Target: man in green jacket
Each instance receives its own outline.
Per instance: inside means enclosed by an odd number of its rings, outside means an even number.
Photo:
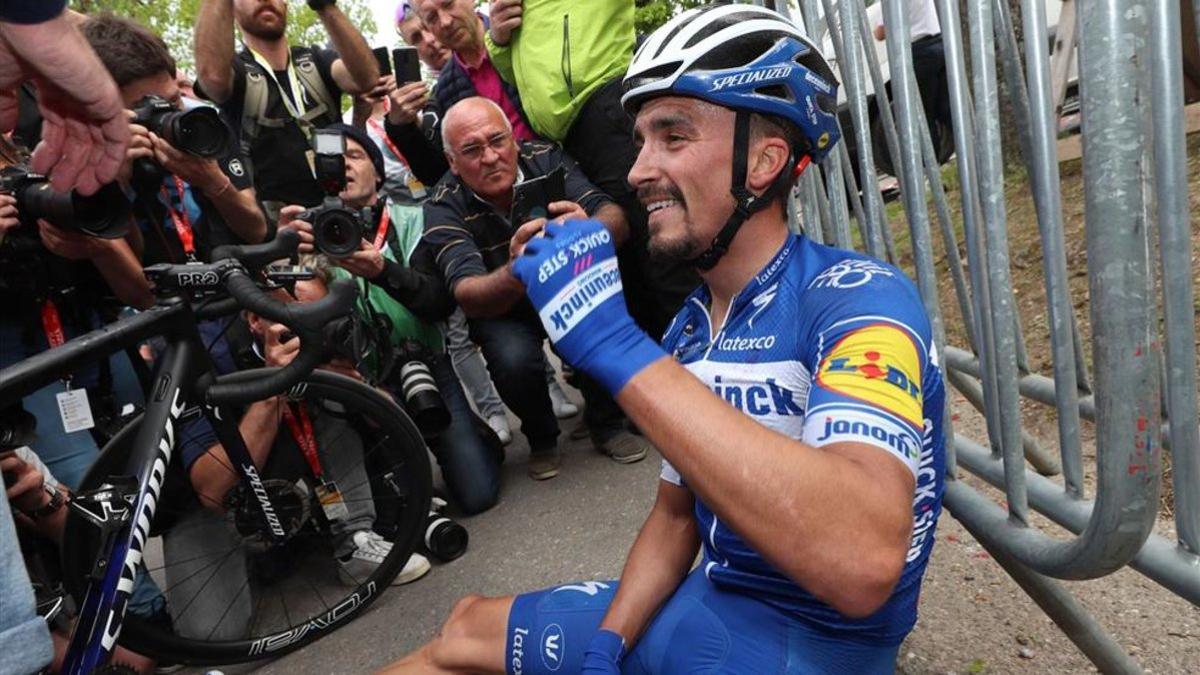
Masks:
[[[659,262],[651,264],[647,251],[647,213],[625,179],[638,154],[633,144],[632,121],[620,106],[620,80],[631,60],[635,45],[634,0],[491,0],[490,23],[485,42],[494,67],[504,79],[518,88],[524,111],[536,134],[561,143],[592,183],[611,195],[625,211],[631,236],[619,255],[630,312],[640,326],[651,335],[661,335],[689,292],[699,283],[690,267]]]

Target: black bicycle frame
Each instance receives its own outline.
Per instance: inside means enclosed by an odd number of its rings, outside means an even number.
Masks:
[[[202,401],[203,390],[215,380],[214,368],[200,337],[191,307],[180,298],[167,298],[149,310],[119,320],[0,371],[0,407],[14,403],[76,369],[155,336],[164,336],[169,346],[157,360],[150,390],[146,392],[145,412],[125,470],[127,475],[136,478],[137,489],[120,508],[127,516],[111,538],[103,540],[72,635],[62,673],[84,675],[105,664],[116,644],[161,492],[167,468],[174,454],[180,417],[190,403],[201,403],[202,413],[208,418],[247,492],[257,497],[261,516],[273,541],[283,539],[284,533],[229,409]]]

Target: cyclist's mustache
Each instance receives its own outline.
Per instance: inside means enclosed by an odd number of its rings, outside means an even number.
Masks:
[[[677,201],[682,205],[686,203],[681,191],[675,185],[654,185],[652,186],[639,187],[637,191],[637,196],[640,202],[644,205],[659,201],[669,200],[668,199]]]

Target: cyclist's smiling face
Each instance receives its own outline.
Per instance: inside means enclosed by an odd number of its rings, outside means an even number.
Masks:
[[[734,112],[696,99],[677,97],[662,97],[646,103],[638,113],[634,132],[639,151],[638,157],[627,178],[649,213],[650,253],[657,257],[672,259],[689,259],[698,256],[712,240],[733,211],[734,202],[730,193]]]

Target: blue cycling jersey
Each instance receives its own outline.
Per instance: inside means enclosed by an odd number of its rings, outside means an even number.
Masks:
[[[944,489],[943,386],[931,329],[916,289],[900,270],[857,253],[818,245],[801,236],[791,236],[769,264],[734,297],[720,331],[713,335],[707,288],[700,288],[690,296],[663,338],[663,347],[724,400],[768,427],[817,448],[836,442],[854,441],[879,447],[878,462],[901,461],[914,474],[913,527],[905,568],[893,594],[876,613],[861,619],[846,618],[777,571],[697,498],[695,510],[704,548],[703,561],[665,603],[620,667],[628,675],[686,672],[892,673],[898,646],[914,624],[921,578],[929,556]],[[616,581],[587,581],[516,596],[509,614],[505,657],[507,673],[521,675],[578,671],[588,645],[618,588]],[[662,479],[686,487],[677,471],[664,460]]]
[[[709,292],[703,286],[692,294],[665,334],[662,344],[677,360],[727,402],[768,427],[815,447],[852,440],[881,448],[880,462],[901,461],[915,476],[912,537],[903,574],[888,601],[875,613],[859,620],[845,617],[778,572],[697,498],[695,512],[705,549],[701,568],[715,585],[751,595],[836,633],[898,644],[915,623],[920,581],[930,553],[944,489],[943,385],[929,322],[915,287],[899,269],[857,253],[820,245],[794,234],[755,278],[733,298],[719,333],[712,335]],[[678,485],[686,485],[676,470],[664,460],[662,478]]]

